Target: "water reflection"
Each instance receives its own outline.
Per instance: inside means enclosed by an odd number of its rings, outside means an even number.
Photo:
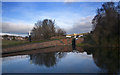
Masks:
[[[31,63],[32,63],[42,66],[40,65],[45,65],[47,67],[51,67],[55,65],[58,61],[66,55],[66,53],[64,52],[55,52],[57,53],[54,52],[52,53],[43,53],[35,54],[31,54],[30,57]]]
[[[94,61],[97,66],[103,69],[107,70],[108,73],[116,73],[120,72],[119,69],[119,64],[120,66],[119,59],[119,48],[108,48],[103,47],[99,48],[85,48],[85,50],[87,53],[88,54],[92,54],[93,56]]]
[[[116,73],[120,72],[119,70],[119,66],[120,64],[118,59],[119,57],[119,48],[104,48],[106,47],[98,48],[89,48],[85,47],[85,48],[78,47],[74,50],[72,46],[57,46],[55,47],[47,48],[39,50],[35,50],[23,52],[16,53],[3,55],[6,56],[8,56],[3,58],[3,71],[5,72],[9,72],[13,71],[13,72],[18,70],[18,72],[21,71],[21,70],[15,69],[18,68],[24,69],[23,68],[29,72],[31,72],[38,70],[37,72],[48,72],[48,68],[49,70],[49,72],[53,71],[53,73],[55,72],[59,73],[68,72],[86,73],[90,73],[88,72],[95,73]],[[17,56],[18,55],[23,55],[21,56],[28,55],[26,59],[26,57],[21,59],[22,58],[17,58],[13,56]],[[44,66],[47,67],[47,69],[45,68],[44,67]],[[23,72],[27,72],[23,70],[22,71]],[[30,64],[35,64],[35,66],[33,65]],[[26,67],[23,66],[28,66],[28,68]],[[13,57],[12,59],[9,57]],[[35,70],[32,69],[33,67]],[[8,64],[5,63],[9,62],[8,63]],[[33,70],[31,71],[30,69],[31,69]],[[6,57],[6,61],[5,59]],[[14,57],[14,61],[13,59]],[[9,60],[10,59],[12,60]],[[10,61],[7,61],[8,60]],[[37,65],[39,66],[36,66]]]
[[[118,48],[105,48],[101,47],[103,48],[84,48],[84,51],[87,52],[87,55],[91,55],[92,54],[94,61],[97,66],[103,70],[105,70],[109,73],[118,73],[119,69],[119,65],[120,65],[118,58],[119,58],[118,55],[119,57],[118,52]],[[42,66],[40,65],[45,65],[47,67],[51,67],[55,65],[55,63],[56,65],[58,61],[67,55],[67,53],[65,52],[52,52],[50,53],[46,53],[32,54],[30,55],[30,59],[32,63],[36,64]],[[75,51],[77,53],[81,52],[82,48],[76,48],[79,50],[73,50],[73,52]]]

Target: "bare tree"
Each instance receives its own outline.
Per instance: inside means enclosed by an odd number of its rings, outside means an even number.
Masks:
[[[59,36],[65,35],[67,33],[65,31],[59,28],[60,29],[56,29],[55,26],[55,21],[53,21],[49,19],[44,19],[43,21],[39,21],[36,23],[35,24],[35,25],[32,30],[32,38],[36,40],[49,39],[54,36],[58,35]]]
[[[59,28],[58,28],[56,32],[57,36],[60,36],[63,35],[61,36],[66,35],[66,33],[63,29]]]

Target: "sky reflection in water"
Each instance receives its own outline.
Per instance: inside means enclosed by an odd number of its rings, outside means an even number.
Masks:
[[[54,52],[38,53],[25,55],[11,56],[7,57],[3,57],[3,63],[2,68],[3,73],[109,73],[118,73],[118,68],[119,70],[118,63],[118,52],[117,48],[114,50],[110,48],[111,49],[105,48],[98,48],[94,50],[94,48],[84,48],[84,51],[79,51],[83,48],[78,48],[78,52],[77,50],[71,51]],[[106,50],[107,49],[109,50]]]

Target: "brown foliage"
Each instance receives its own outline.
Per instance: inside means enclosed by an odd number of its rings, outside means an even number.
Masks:
[[[57,35],[60,36],[64,35],[66,32],[60,28],[58,29],[56,29],[55,25],[55,21],[53,21],[49,19],[44,19],[43,21],[39,21],[36,23],[35,24],[35,25],[32,30],[32,38],[33,40],[37,40],[50,39],[52,37]]]

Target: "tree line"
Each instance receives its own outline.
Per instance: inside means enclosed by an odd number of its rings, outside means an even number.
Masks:
[[[108,3],[103,3],[101,8],[99,8],[97,9],[97,13],[95,17],[93,18],[92,23],[93,25],[91,33],[87,34],[85,38],[85,41],[83,42],[85,42],[96,45],[101,46],[119,46],[120,38],[120,32],[119,34],[120,30],[120,22],[119,24],[120,20],[120,2],[115,2],[117,3],[111,2],[106,2]]]
[[[62,29],[56,26],[55,24],[55,20],[53,21],[50,19],[44,19],[43,21],[39,20],[36,24],[35,22],[35,25],[32,30],[32,35],[31,36],[33,40],[39,40],[50,39],[51,37],[58,36],[62,36],[66,35],[66,32]]]

